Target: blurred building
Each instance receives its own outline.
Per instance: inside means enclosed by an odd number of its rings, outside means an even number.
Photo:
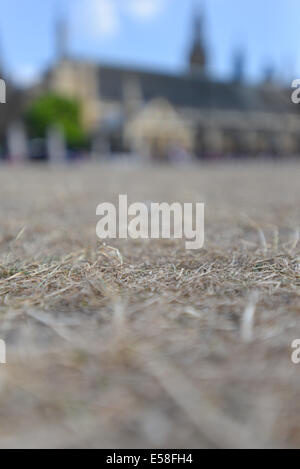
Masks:
[[[7,150],[4,147],[4,143],[7,137],[8,132],[11,126],[15,125],[22,120],[24,111],[26,106],[26,97],[24,93],[17,87],[13,83],[5,73],[5,69],[2,65],[0,57],[0,78],[5,81],[6,89],[6,103],[0,105],[0,158],[2,158]]]
[[[200,157],[216,157],[226,154],[244,155],[253,154],[293,154],[300,151],[300,120],[295,106],[291,104],[290,90],[280,88],[268,75],[264,83],[257,86],[248,86],[243,79],[243,57],[241,53],[235,57],[232,80],[225,82],[216,81],[208,74],[208,56],[203,35],[203,14],[197,14],[193,20],[193,38],[190,50],[186,72],[176,75],[94,63],[74,58],[67,53],[67,25],[65,21],[58,21],[56,34],[57,48],[57,62],[48,70],[38,90],[51,91],[78,98],[82,102],[84,124],[97,143],[98,147],[118,152],[129,150],[158,159],[164,159],[175,149],[193,153]]]

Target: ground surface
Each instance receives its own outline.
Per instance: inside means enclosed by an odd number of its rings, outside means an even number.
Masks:
[[[300,225],[300,165],[247,164],[243,166],[233,164],[187,168],[107,166],[77,167],[66,169],[28,168],[22,169],[0,167],[0,337],[7,342],[7,365],[0,365],[0,447],[166,447],[179,448],[268,446],[283,447],[300,447],[300,367],[291,362],[291,342],[300,337],[300,247],[298,229]],[[104,245],[96,239],[96,205],[103,201],[117,201],[118,193],[127,193],[130,201],[204,201],[206,205],[205,247],[200,251],[185,251],[183,241],[113,241]]]

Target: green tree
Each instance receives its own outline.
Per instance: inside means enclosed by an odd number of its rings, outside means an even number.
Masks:
[[[49,128],[54,125],[60,126],[64,132],[67,144],[71,148],[77,148],[84,147],[87,141],[87,137],[82,127],[81,120],[81,110],[79,102],[77,100],[50,93],[39,97],[30,105],[26,115],[26,119],[31,135],[34,137],[44,138]]]

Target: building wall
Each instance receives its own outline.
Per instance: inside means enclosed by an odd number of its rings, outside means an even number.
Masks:
[[[83,112],[83,123],[85,128],[89,131],[95,127],[100,120],[101,116],[101,100],[99,94],[99,85],[96,65],[79,62],[67,60],[66,59],[62,61],[51,71],[49,79],[49,90],[80,100]]]
[[[174,110],[178,114],[177,125],[182,127],[182,131],[174,132],[174,144],[178,139],[178,134],[186,132],[188,128],[192,136],[188,148],[200,156],[205,155],[230,153],[245,154],[266,153],[283,154],[300,152],[299,136],[300,132],[300,115],[284,112],[270,112],[247,110],[211,109],[194,109],[182,107]],[[138,76],[132,81],[126,81],[122,74],[118,75],[121,88],[119,100],[108,99],[100,94],[100,86],[101,74],[97,65],[89,63],[64,59],[54,67],[49,76],[49,88],[53,91],[74,97],[80,100],[83,110],[83,122],[86,129],[91,132],[99,131],[104,123],[118,122],[118,116],[124,120],[123,131],[123,138],[128,140],[128,123],[134,119],[137,130],[136,141],[149,147],[157,141],[162,141],[162,136],[164,132],[168,135],[167,142],[172,143],[168,119],[160,116],[156,107],[151,105],[155,100],[145,103],[142,98],[142,91],[139,87]],[[143,115],[145,105],[148,110],[147,125],[149,130],[149,121],[153,120],[153,128],[157,128],[158,135],[147,136],[138,124]],[[173,113],[173,108],[168,102],[169,108]],[[136,147],[136,142],[131,146]]]

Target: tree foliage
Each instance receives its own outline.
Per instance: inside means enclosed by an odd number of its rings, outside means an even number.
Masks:
[[[27,112],[26,118],[32,138],[33,137],[45,138],[48,129],[55,125],[59,126],[64,132],[67,144],[71,148],[83,147],[86,143],[86,136],[81,123],[81,110],[79,102],[77,100],[54,94],[51,93],[37,98],[31,105]]]

